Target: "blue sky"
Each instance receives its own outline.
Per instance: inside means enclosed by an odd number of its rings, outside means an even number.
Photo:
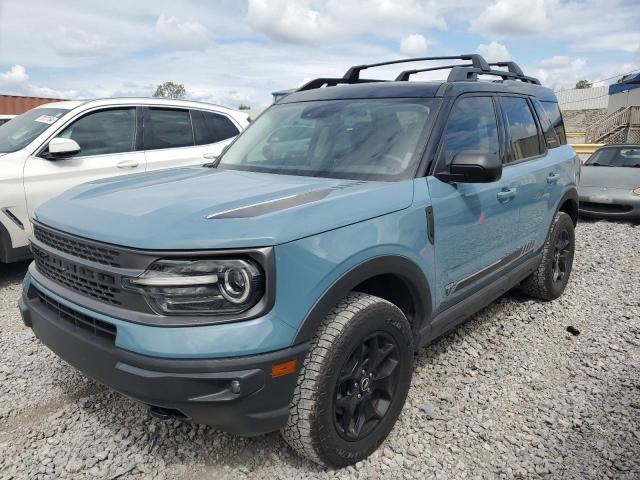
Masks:
[[[596,81],[640,68],[640,5],[637,0],[599,0],[577,1],[543,0],[436,1],[404,0],[274,0],[218,1],[191,0],[67,1],[0,0],[0,93],[71,98],[86,98],[110,96],[152,95],[156,85],[168,80],[185,84],[189,98],[237,107],[241,102],[256,107],[270,103],[270,91],[294,87],[314,77],[341,75],[350,65],[412,56],[441,55],[480,52],[491,60],[516,60],[529,75],[537,76],[547,85],[556,89],[570,88],[580,79]],[[397,67],[376,72],[387,79],[397,73]],[[441,74],[423,78],[440,78]]]

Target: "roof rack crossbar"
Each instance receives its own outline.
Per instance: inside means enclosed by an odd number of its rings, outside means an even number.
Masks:
[[[503,62],[489,63],[490,66],[507,67],[509,72],[516,74],[520,76],[525,76],[522,70],[515,62],[511,61],[505,61]]]
[[[417,69],[406,70],[401,72],[396,78],[395,81],[408,81],[410,76],[418,73],[430,71],[434,71],[446,69],[450,69],[456,67],[472,67],[472,64],[458,64],[454,65],[445,65],[436,67]]]
[[[472,62],[473,67],[485,71],[490,71],[490,67],[486,60],[479,54],[466,54],[464,55],[454,56],[422,57],[410,58],[384,62],[354,66],[350,67],[344,75],[343,78],[349,83],[354,83],[359,80],[359,76],[361,71],[369,68],[389,65],[403,63],[424,61],[447,60],[467,60]]]
[[[478,79],[478,75],[491,75],[500,77],[504,80],[518,80],[529,83],[540,85],[540,81],[536,78],[523,75],[520,75],[510,71],[498,70],[491,70],[487,71],[471,67],[459,67],[455,66],[450,72],[447,81],[450,82],[454,82],[476,80]]]

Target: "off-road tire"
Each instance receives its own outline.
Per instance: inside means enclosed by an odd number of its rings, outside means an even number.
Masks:
[[[404,405],[412,377],[414,348],[412,331],[408,321],[400,309],[386,300],[367,294],[354,292],[341,300],[327,316],[317,331],[300,371],[290,408],[290,414],[287,425],[281,431],[283,438],[298,453],[321,465],[338,468],[352,464],[370,455],[385,439],[393,427]],[[389,403],[385,414],[364,438],[348,441],[344,437],[346,429],[339,431],[340,427],[336,420],[336,393],[342,384],[337,380],[346,366],[353,358],[357,348],[374,335],[387,336],[396,347],[398,361],[394,364],[397,369],[394,394]]]
[[[536,298],[547,301],[553,300],[561,296],[564,291],[570,276],[575,250],[575,238],[574,225],[570,216],[563,212],[558,212],[555,216],[546,240],[542,250],[542,260],[536,271],[520,283],[520,290],[527,295]],[[554,267],[556,251],[556,246],[561,238],[565,233],[568,240],[566,264],[564,274],[559,281],[554,280]]]

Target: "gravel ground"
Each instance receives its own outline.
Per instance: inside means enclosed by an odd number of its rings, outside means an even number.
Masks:
[[[624,223],[582,222],[577,233],[577,255],[566,295],[551,303],[535,302],[512,292],[474,316],[471,321],[419,353],[407,404],[389,439],[370,459],[340,471],[325,470],[290,453],[277,433],[250,439],[231,436],[208,427],[151,419],[144,408],[82,376],[43,347],[22,324],[15,306],[26,265],[3,266],[0,278],[0,479],[27,478],[134,478],[200,479],[277,478],[396,478],[403,477],[448,479],[471,478],[640,478],[640,227]],[[566,331],[569,326],[580,332],[575,335]]]

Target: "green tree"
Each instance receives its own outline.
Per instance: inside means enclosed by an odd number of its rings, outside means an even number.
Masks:
[[[577,82],[575,88],[578,89],[585,89],[593,87],[591,86],[593,85],[586,80],[581,80]]]
[[[165,82],[157,87],[153,97],[160,98],[181,99],[185,97],[186,91],[184,85],[169,81]]]

